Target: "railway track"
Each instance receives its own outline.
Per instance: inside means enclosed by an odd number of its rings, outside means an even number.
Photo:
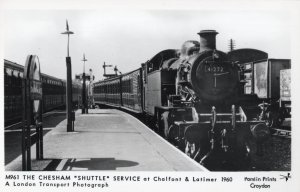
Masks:
[[[271,128],[271,132],[272,136],[277,136],[287,138],[291,138],[291,132],[290,130],[275,128]]]
[[[291,118],[285,118],[287,119],[283,122],[281,126],[273,128],[271,128],[271,132],[272,136],[276,136],[286,138],[291,138],[292,133],[291,132]]]
[[[5,127],[5,132],[10,131],[12,131],[20,129],[22,125],[22,122],[18,122],[13,124],[12,124]],[[65,113],[63,114],[67,113],[65,111],[55,110],[53,111],[51,111],[43,114],[43,118],[45,118],[52,115],[56,114],[60,114]]]

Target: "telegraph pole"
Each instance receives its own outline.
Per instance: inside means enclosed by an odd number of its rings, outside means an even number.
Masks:
[[[71,34],[74,34],[74,32],[70,31],[69,28],[68,21],[66,21],[66,31],[61,33],[62,34],[66,34],[68,35],[67,52],[66,62],[67,72],[67,77],[66,96],[66,100],[67,126],[67,132],[71,132],[75,130],[74,129],[72,122],[73,118],[75,120],[73,117],[74,115],[72,112],[72,71],[71,62],[71,58],[69,55],[69,38]]]

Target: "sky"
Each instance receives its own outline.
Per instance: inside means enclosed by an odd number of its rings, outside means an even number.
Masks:
[[[230,38],[234,40],[236,49],[243,48],[253,48],[267,52],[270,58],[291,58],[291,41],[290,36],[292,23],[290,13],[284,10],[180,10],[119,10],[5,10],[4,15],[4,58],[11,61],[24,65],[27,55],[32,54],[39,55],[42,73],[65,79],[66,75],[66,69],[65,58],[67,54],[67,36],[60,33],[66,31],[66,18],[68,21],[70,30],[74,32],[70,37],[70,54],[72,62],[72,76],[83,72],[83,53],[87,60],[85,70],[93,69],[96,80],[103,79],[103,62],[117,67],[123,73],[139,68],[140,64],[150,59],[157,53],[165,49],[179,49],[186,40],[200,40],[197,34],[200,30],[211,29],[218,31],[216,48],[227,53]]]

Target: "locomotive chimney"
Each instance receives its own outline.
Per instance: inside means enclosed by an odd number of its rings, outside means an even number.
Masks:
[[[202,30],[198,33],[200,36],[200,52],[206,51],[208,50],[212,50],[216,49],[216,35],[219,33],[214,30]]]

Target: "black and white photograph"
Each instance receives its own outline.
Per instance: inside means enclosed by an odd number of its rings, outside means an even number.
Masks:
[[[3,64],[1,78],[2,106],[2,144],[1,191],[146,191],[160,190],[183,191],[215,190],[230,191],[299,191],[300,187],[295,180],[299,179],[299,156],[297,151],[299,135],[297,113],[298,92],[297,88],[299,64],[300,5],[298,1],[231,2],[209,1],[169,1],[146,3],[118,0],[109,3],[89,1],[78,3],[64,2],[58,7],[55,3],[29,4],[4,1],[1,5],[1,57]]]

